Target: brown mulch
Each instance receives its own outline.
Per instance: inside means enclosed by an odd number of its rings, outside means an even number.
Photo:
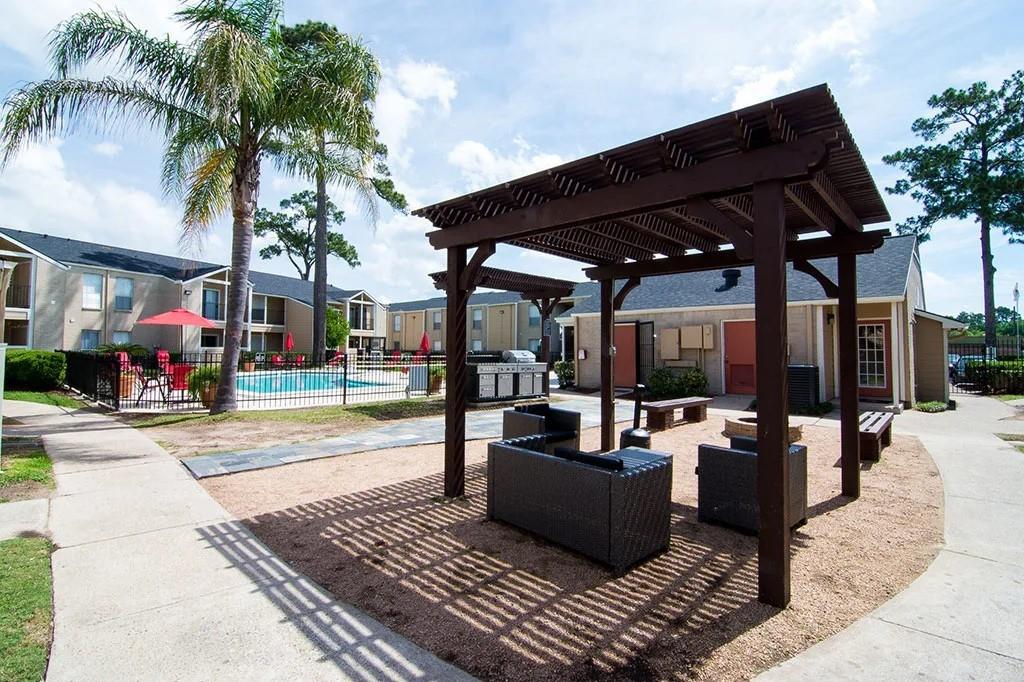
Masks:
[[[935,464],[916,438],[896,436],[879,463],[864,468],[861,498],[853,503],[839,496],[838,428],[804,427],[809,456],[809,521],[793,533],[791,607],[780,611],[757,602],[757,538],[696,521],[696,444],[723,441],[721,417],[710,416],[707,422],[683,426],[655,435],[654,448],[674,453],[672,548],[616,579],[602,566],[504,524],[485,521],[484,441],[470,442],[467,448],[467,498],[450,503],[441,499],[443,452],[440,444],[369,452],[204,480],[204,485],[280,556],[346,602],[355,604],[403,635],[477,677],[498,680],[683,679],[746,679],[840,630],[899,592],[928,566],[942,542],[942,490]],[[597,447],[597,429],[584,433],[584,447]]]

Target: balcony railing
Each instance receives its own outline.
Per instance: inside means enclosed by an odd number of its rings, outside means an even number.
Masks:
[[[6,298],[6,306],[10,308],[30,308],[31,290],[30,285],[18,284],[10,284],[7,291]]]

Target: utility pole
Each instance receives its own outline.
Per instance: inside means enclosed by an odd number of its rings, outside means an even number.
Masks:
[[[1019,290],[1019,283],[1015,283],[1013,294],[1014,303],[1015,321],[1016,349],[1016,356],[1019,361],[1021,358],[1020,321],[1019,306],[1020,291]]]

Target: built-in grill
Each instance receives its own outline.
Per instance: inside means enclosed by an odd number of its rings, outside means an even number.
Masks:
[[[507,350],[499,354],[472,354],[468,356],[467,390],[468,398],[471,402],[478,402],[543,396],[547,369],[544,363],[536,362],[536,357],[532,352],[524,350]]]

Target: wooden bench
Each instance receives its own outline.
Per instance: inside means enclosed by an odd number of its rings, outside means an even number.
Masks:
[[[683,422],[698,422],[706,420],[706,406],[712,402],[712,398],[694,397],[671,399],[641,403],[641,409],[647,411],[647,428],[651,431],[660,431],[673,427],[676,423],[674,416],[677,409],[683,409]]]
[[[861,459],[875,461],[879,461],[882,448],[891,444],[891,428],[894,416],[892,413],[882,412],[866,412],[861,415],[859,421],[860,453]]]

